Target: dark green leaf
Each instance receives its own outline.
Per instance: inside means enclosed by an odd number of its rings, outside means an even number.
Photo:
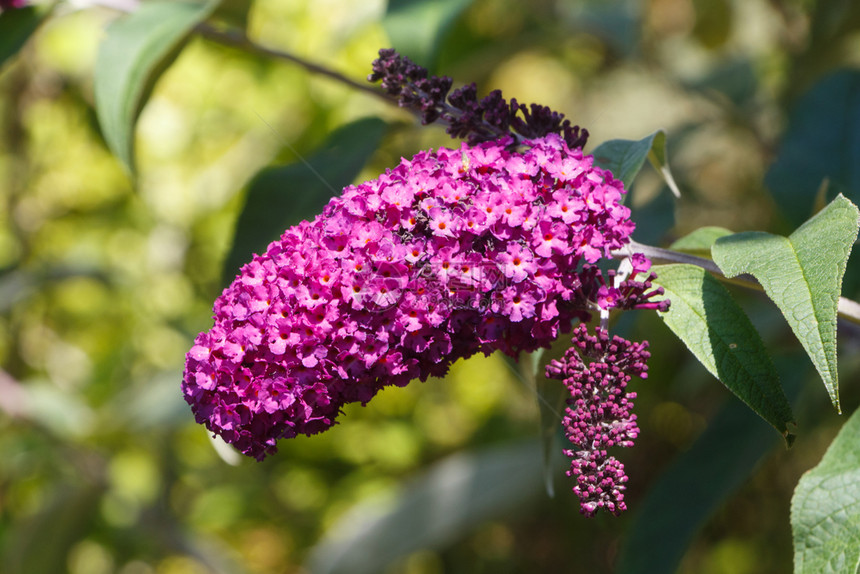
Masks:
[[[471,4],[471,0],[389,0],[387,12],[383,20],[384,27],[394,48],[420,65],[432,69],[437,59],[441,43],[459,15]]]
[[[312,219],[330,199],[353,181],[376,149],[386,129],[386,124],[379,119],[370,118],[360,120],[336,130],[310,159],[285,166],[265,169],[256,176],[249,185],[246,203],[237,223],[233,245],[226,259],[223,274],[224,284],[229,283],[239,271],[241,265],[249,261],[253,253],[261,253],[271,241],[275,240],[289,227],[304,219]]]
[[[608,170],[624,184],[624,188],[628,190],[644,164],[654,140],[655,134],[652,134],[639,141],[616,139],[603,142],[592,151],[596,165]]]
[[[543,457],[543,469],[545,485],[548,495],[554,498],[554,479],[555,475],[554,462],[560,449],[557,439],[566,399],[571,395],[559,380],[546,379],[545,373],[546,367],[551,360],[560,358],[571,344],[569,338],[562,337],[554,341],[550,349],[539,349],[533,353],[521,356],[518,363],[513,363],[512,368],[518,369],[522,377],[535,392],[540,420],[540,433]]]
[[[794,557],[794,574],[831,574],[854,573],[860,571],[860,409],[848,420],[828,449],[818,466],[803,475],[794,493],[791,508],[791,519],[795,552]]]
[[[733,400],[724,406],[690,448],[674,460],[649,489],[644,499],[635,505],[635,515],[620,552],[616,573],[621,574],[673,574],[697,532],[723,501],[747,479],[757,464],[775,445],[775,437],[770,428],[744,406]]]
[[[699,256],[706,257],[710,257],[711,248],[716,240],[732,234],[733,232],[725,228],[713,226],[707,226],[698,229],[672,243],[670,249],[677,251],[681,251]]]
[[[50,8],[43,6],[28,6],[18,9],[10,9],[0,12],[0,68],[20,50],[50,12]]]
[[[653,143],[648,153],[648,159],[652,166],[658,171],[673,194],[676,198],[680,198],[681,194],[679,189],[669,168],[668,159],[666,148],[666,136],[664,130],[658,130],[654,135]]]
[[[793,439],[787,425],[793,421],[792,411],[783,391],[774,365],[758,333],[746,315],[719,281],[699,267],[691,265],[661,265],[653,267],[659,278],[655,282],[664,288],[667,297],[671,302],[669,312],[659,314],[669,328],[677,335],[704,366],[752,409],[781,433],[789,444]]]
[[[386,566],[398,558],[421,549],[442,547],[455,541],[482,523],[504,515],[534,497],[541,489],[540,448],[536,442],[530,441],[522,444],[467,454],[454,455],[438,464],[406,488],[393,505],[367,503],[359,505],[341,519],[312,551],[308,561],[308,571],[317,574],[373,574],[386,571]]]
[[[680,197],[680,192],[669,169],[666,152],[666,138],[664,130],[659,130],[638,141],[617,139],[604,142],[594,149],[592,153],[598,166],[609,170],[615,177],[623,182],[625,189],[630,190],[633,182],[647,159],[661,175],[676,197]]]
[[[766,182],[781,209],[792,225],[798,225],[812,215],[816,194],[823,180],[829,180],[834,195],[841,191],[856,204],[860,199],[860,70],[839,72],[822,80],[798,101],[791,115],[788,129],[783,139],[779,155],[766,177]]]
[[[678,565],[696,534],[727,498],[747,480],[761,460],[776,446],[776,440],[769,427],[737,401],[729,401],[720,410],[693,444],[670,464],[649,488],[643,500],[634,503],[635,515],[621,549],[616,572],[620,574],[671,574],[677,571]],[[797,354],[779,357],[778,366],[791,401],[795,403],[802,385],[805,371],[801,363],[803,356]]]
[[[838,301],[847,260],[858,232],[860,213],[855,205],[840,195],[823,210],[787,237],[761,232],[740,233],[719,239],[712,249],[713,260],[727,276],[731,277],[748,272],[755,277],[783,314],[820,374],[835,407],[839,410],[836,327]]]
[[[156,1],[142,3],[134,13],[115,22],[107,29],[107,35],[100,45],[94,72],[94,91],[98,120],[108,146],[131,173],[134,169],[134,127],[140,111],[152,87],[160,74],[172,61],[195,26],[209,16],[216,6],[215,2],[196,3]]]

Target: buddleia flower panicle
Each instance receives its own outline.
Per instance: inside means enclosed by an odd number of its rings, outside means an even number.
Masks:
[[[628,479],[623,464],[607,452],[614,447],[632,447],[639,433],[636,417],[631,411],[636,393],[626,389],[633,376],[645,378],[647,373],[646,361],[650,355],[647,350],[647,342],[634,343],[617,336],[611,338],[603,328],[597,328],[595,335],[589,335],[585,324],[579,324],[574,331],[572,345],[560,360],[553,360],[546,368],[546,377],[561,380],[570,393],[562,425],[573,448],[563,451],[572,460],[567,474],[576,480],[572,490],[580,498],[581,513],[592,517],[600,508],[617,515],[625,510],[624,493]]]
[[[622,185],[579,150],[571,150],[559,136],[553,134],[527,142],[525,152],[509,152],[508,140],[422,152],[374,180],[346,188],[315,220],[292,227],[247,265],[214,304],[214,327],[197,337],[188,357],[182,390],[200,422],[250,456],[260,459],[274,450],[278,439],[319,432],[333,425],[343,404],[369,401],[382,387],[444,374],[455,359],[500,350],[512,356],[548,345],[576,321],[589,319],[602,278],[597,269],[580,277],[580,264],[592,264],[626,244],[633,228],[628,209],[621,204]]]
[[[469,84],[452,91],[452,78],[429,75],[428,71],[392,49],[380,49],[379,58],[372,63],[372,73],[367,77],[370,82],[381,82],[381,87],[390,95],[396,97],[400,106],[413,109],[420,114],[424,125],[438,121],[448,124],[447,131],[453,138],[462,138],[472,145],[482,142],[513,136],[515,143],[528,139],[540,138],[549,134],[559,134],[571,149],[584,147],[588,138],[588,131],[572,124],[560,114],[545,106],[534,104],[527,106],[512,98],[509,103],[502,95],[500,90],[494,90],[479,101],[475,84]]]
[[[627,245],[634,226],[622,201],[623,185],[581,150],[585,134],[546,108],[507,104],[497,92],[477,103],[472,86],[449,94],[451,80],[434,77],[392,51],[382,51],[371,76],[405,105],[421,110],[426,121],[447,120],[450,132],[470,139],[458,148],[422,151],[372,180],[345,188],[314,220],[298,223],[251,260],[215,302],[213,328],[198,335],[187,355],[182,390],[198,422],[247,455],[261,460],[276,450],[277,440],[321,432],[334,425],[345,404],[366,403],[382,388],[444,375],[456,359],[499,351],[513,356],[545,347],[599,310],[666,307],[668,302],[653,303],[649,260],[638,254],[630,258],[633,273],[623,282],[596,264]],[[614,513],[623,508],[622,499],[600,485],[620,466],[596,453],[609,443],[587,443],[577,435],[577,477],[600,476],[594,494],[589,484],[575,487],[588,494],[582,508],[606,508]],[[587,356],[627,357],[600,333],[593,343],[581,325],[574,340],[586,343]],[[575,384],[578,374],[555,373],[567,382],[576,401],[587,399]],[[624,385],[623,376],[607,367],[608,385]],[[605,374],[594,363],[584,363],[596,376]],[[570,429],[582,426],[570,415],[565,420]],[[564,368],[577,368],[569,357]]]

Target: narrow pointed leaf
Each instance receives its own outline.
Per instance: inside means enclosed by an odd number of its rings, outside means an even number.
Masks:
[[[261,253],[271,241],[275,240],[289,227],[304,219],[310,219],[319,213],[332,196],[337,194],[357,176],[377,147],[386,129],[386,124],[377,118],[366,118],[344,126],[333,132],[313,156],[288,165],[269,168],[258,173],[249,185],[246,202],[237,222],[234,241],[226,259],[222,277],[225,285],[232,281],[240,266],[249,261],[253,253]]]
[[[134,172],[134,127],[140,111],[152,87],[160,74],[172,61],[196,24],[204,20],[215,8],[216,2],[179,2],[156,1],[142,3],[135,12],[108,26],[106,38],[101,42],[94,70],[94,91],[98,121],[108,146],[130,172]]]
[[[689,449],[677,457],[653,483],[642,501],[635,505],[635,514],[628,533],[624,538],[615,572],[619,574],[675,574],[688,547],[703,525],[726,498],[747,480],[757,464],[775,445],[776,437],[763,422],[739,402],[732,400],[721,409],[702,434]]]
[[[648,154],[648,159],[651,164],[660,174],[675,197],[680,199],[681,193],[669,168],[666,146],[666,136],[664,130],[660,130],[654,133],[654,139]]]
[[[558,441],[558,437],[565,401],[569,394],[560,381],[550,380],[544,376],[545,363],[536,358],[539,372],[536,373],[536,389],[538,401],[540,424],[540,439],[542,443],[542,457],[544,481],[548,496],[555,497],[554,479],[556,474],[554,464],[557,460],[561,448]]]
[[[807,472],[800,480],[793,496],[791,507],[791,520],[794,544],[794,574],[833,574],[860,571],[860,409],[848,420],[830,446],[818,466]]]
[[[660,314],[667,326],[680,338],[699,361],[731,391],[784,436],[789,445],[794,437],[789,433],[788,424],[793,422],[792,410],[780,384],[774,364],[758,333],[746,315],[719,281],[698,266],[681,264],[655,266],[654,270],[658,276],[656,283],[663,287],[671,305],[668,312]]]
[[[841,412],[838,390],[837,352],[836,329],[838,300],[848,257],[858,232],[858,208],[841,194],[823,210],[787,237],[761,232],[740,233],[717,240],[712,250],[713,259],[729,278],[746,272],[754,276],[781,311],[818,371],[837,410]]]
[[[617,139],[604,142],[595,148],[592,153],[596,164],[612,172],[615,177],[623,182],[625,189],[629,190],[633,182],[647,159],[661,175],[675,196],[680,198],[680,192],[669,169],[666,150],[666,138],[664,130],[659,130],[640,140],[629,140]]]
[[[678,455],[650,486],[643,499],[633,504],[635,515],[620,548],[615,574],[674,574],[693,540],[726,499],[747,481],[758,465],[778,444],[771,428],[739,401],[730,400],[723,405],[690,447]],[[791,402],[796,404],[806,371],[801,353],[779,356],[778,369]]]
[[[663,134],[659,130],[640,140],[613,139],[602,143],[592,151],[596,164],[612,173],[614,177],[622,181],[625,189],[629,190],[634,180],[643,167],[658,134]]]
[[[50,9],[43,6],[27,6],[22,8],[5,10],[0,13],[0,68],[20,50],[45,18],[50,13]]]
[[[543,472],[545,485],[548,496],[554,497],[555,493],[554,486],[555,468],[554,464],[561,449],[557,438],[561,423],[566,398],[571,396],[560,381],[548,379],[545,375],[546,367],[551,360],[560,358],[570,345],[569,338],[563,337],[553,342],[551,349],[539,349],[534,352],[520,357],[519,362],[512,364],[512,368],[517,369],[521,376],[535,393],[540,421],[540,436],[543,458]]]

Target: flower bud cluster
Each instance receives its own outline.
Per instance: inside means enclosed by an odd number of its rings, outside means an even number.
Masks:
[[[643,309],[656,310],[660,312],[667,312],[671,301],[665,298],[654,302],[654,298],[664,295],[664,289],[653,285],[652,281],[658,277],[654,272],[648,273],[651,263],[642,253],[635,253],[626,260],[630,266],[630,272],[628,278],[621,280],[616,271],[611,269],[606,272],[608,282],[604,281],[601,273],[591,285],[599,285],[596,293],[591,296],[603,310],[614,308],[620,310]],[[637,278],[638,274],[646,274],[644,279]]]
[[[580,500],[582,514],[593,516],[600,508],[617,515],[626,510],[624,495],[628,478],[621,463],[607,452],[612,447],[631,447],[639,432],[636,417],[631,411],[636,393],[627,391],[626,387],[633,376],[647,377],[646,361],[650,355],[647,349],[647,342],[634,343],[617,336],[611,338],[604,329],[598,328],[595,335],[589,335],[585,324],[579,324],[573,332],[573,343],[561,360],[554,360],[546,368],[546,377],[562,380],[571,394],[562,424],[573,448],[564,451],[571,459],[571,467],[566,473],[575,479],[573,490]]]
[[[444,374],[456,359],[500,350],[512,356],[547,345],[597,308],[596,296],[604,282],[595,262],[627,244],[634,226],[622,202],[623,185],[577,149],[571,149],[559,135],[524,141],[518,152],[511,151],[511,138],[461,148],[422,152],[371,181],[348,187],[315,219],[292,227],[247,265],[214,304],[214,327],[198,336],[187,357],[182,390],[198,421],[248,455],[261,459],[275,450],[276,440],[323,431],[333,425],[344,404],[369,401],[382,387]],[[601,340],[588,348],[624,355]],[[603,307],[625,304],[625,292]]]
[[[469,84],[451,92],[452,80],[448,77],[430,76],[427,70],[391,49],[382,49],[373,64],[368,80],[372,82],[381,81],[381,86],[388,94],[397,98],[400,106],[413,109],[420,112],[424,125],[440,120],[448,125],[447,131],[453,138],[464,138],[470,144],[499,139],[515,132],[517,139],[534,139],[550,134],[558,134],[563,138],[570,149],[585,147],[588,136],[588,131],[572,124],[560,114],[545,106],[534,104],[527,106],[512,98],[509,102],[503,98],[500,90],[494,90],[479,101],[475,84]]]

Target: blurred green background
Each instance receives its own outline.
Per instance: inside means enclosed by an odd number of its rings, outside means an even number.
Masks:
[[[778,315],[759,296],[736,291],[777,358],[800,423],[797,444],[789,451],[692,358],[655,316],[627,314],[617,329],[652,342],[651,377],[634,385],[642,433],[635,448],[618,454],[630,474],[627,516],[584,519],[563,475],[564,461],[555,459],[555,498],[544,489],[535,394],[501,357],[459,361],[446,379],[384,391],[367,406],[348,408],[339,425],[322,435],[281,442],[279,453],[259,464],[214,444],[183,402],[179,388],[184,356],[195,334],[211,325],[211,303],[238,268],[223,269],[250,183],[261,168],[309,158],[334,130],[366,117],[385,119],[385,133],[369,139],[363,181],[428,146],[455,145],[439,127],[421,128],[409,115],[368,95],[296,67],[195,37],[157,84],[136,129],[138,177],[133,181],[106,148],[94,116],[92,78],[98,43],[115,12],[62,3],[0,77],[0,573],[141,574],[383,572],[390,574],[661,571],[655,564],[675,552],[682,572],[709,574],[779,573],[792,570],[789,500],[799,476],[816,463],[842,422]],[[398,2],[406,8],[387,17],[384,0],[254,0],[248,14],[248,35],[259,43],[309,59],[362,81],[379,48],[413,42],[415,59],[461,83],[476,81],[481,93],[500,87],[507,97],[549,105],[592,132],[589,149],[609,138],[639,139],[660,128],[667,130],[670,164],[685,196],[675,203],[654,170],[643,171],[631,192],[639,241],[662,246],[702,225],[788,232],[810,214],[819,181],[805,191],[809,207],[764,185],[802,96],[834,70],[860,67],[860,11],[852,0],[583,0]],[[661,514],[676,492],[653,488],[669,470],[711,497],[686,512]],[[857,332],[845,331],[841,365],[845,411],[856,408]],[[698,475],[672,461],[682,455],[732,469],[731,475]],[[636,546],[636,535],[652,521],[675,547]],[[422,37],[431,21],[443,21],[439,34]],[[859,184],[850,173],[832,189]],[[827,92],[814,108],[827,113]]]

